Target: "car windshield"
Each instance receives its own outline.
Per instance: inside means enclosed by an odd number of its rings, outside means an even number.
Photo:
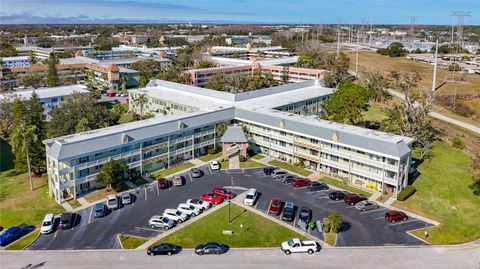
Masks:
[[[246,195],[246,198],[249,199],[253,199],[254,197],[254,195],[250,194]]]
[[[178,211],[175,213],[177,216],[181,216],[182,214],[182,212]]]
[[[69,223],[69,219],[61,219],[60,221],[60,225],[61,224]]]
[[[294,244],[293,240],[289,240],[288,243],[288,244],[291,248]]]
[[[279,202],[278,204],[272,203],[272,208],[279,208],[280,206]]]
[[[44,221],[43,224],[43,226],[49,226],[53,223],[50,221]]]
[[[284,210],[285,213],[289,213],[293,211],[293,208],[289,207],[286,207]]]
[[[196,209],[195,208],[194,206],[190,205],[189,209],[192,210]]]

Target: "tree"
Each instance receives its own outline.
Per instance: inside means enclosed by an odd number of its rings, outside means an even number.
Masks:
[[[25,118],[25,126],[34,126],[36,134],[37,140],[31,142],[29,149],[30,151],[30,160],[33,173],[38,175],[42,174],[45,170],[45,147],[42,142],[46,137],[46,126],[45,122],[43,118],[43,108],[39,98],[37,94],[33,91],[31,98],[27,102],[27,110]]]
[[[88,125],[88,119],[84,117],[82,118],[81,118],[76,127],[76,132],[79,133],[77,132],[82,132],[89,131],[90,129]]]
[[[338,213],[334,213],[324,218],[323,222],[324,228],[325,231],[328,232],[337,233],[341,231],[342,223],[343,225],[343,220],[342,216]]]
[[[197,69],[200,69],[216,67],[216,65],[212,62],[208,60],[203,60],[199,62],[195,65],[196,70]]]
[[[189,76],[182,71],[185,71],[181,68],[175,66],[173,67],[172,67],[167,70],[163,71],[158,74],[157,74],[156,78],[163,80],[165,80],[178,83],[182,83],[184,84],[189,82]]]
[[[379,102],[383,102],[391,97],[388,92],[389,82],[387,78],[382,75],[379,71],[375,71],[371,72],[365,69],[362,73],[361,80],[362,84],[367,90],[371,92],[373,97],[374,101]]]
[[[31,51],[28,51],[28,55],[30,63],[31,65],[32,63],[32,65],[37,63],[38,60],[35,55],[35,52]]]
[[[28,72],[30,73],[22,74],[18,74],[16,84],[19,86],[31,87],[35,89],[40,87],[40,86],[44,84],[44,80],[45,78],[43,74],[38,72]]]
[[[146,60],[144,60],[133,63],[130,68],[139,71],[140,75],[144,76],[148,79],[150,79],[156,76],[161,70],[161,66],[160,62],[150,59]]]
[[[144,106],[147,102],[148,100],[146,96],[146,94],[139,94],[134,100],[135,105],[139,106],[140,112],[140,117],[142,120],[144,115],[143,112]]]
[[[30,190],[33,191],[33,186],[31,174],[32,172],[30,158],[30,153],[29,149],[32,143],[37,143],[38,139],[36,132],[37,131],[35,126],[29,125],[31,126],[23,126],[15,129],[12,136],[12,140],[13,148],[14,152],[21,152],[26,154],[15,154],[15,168],[17,172],[23,171],[24,169],[23,160],[19,160],[24,156],[26,156],[26,160],[28,171],[30,186]]]
[[[461,67],[458,65],[459,64],[454,62],[452,63],[448,66],[448,71],[461,71]]]
[[[144,87],[148,84],[149,80],[146,76],[140,75],[139,80],[139,87]]]
[[[217,137],[219,137],[223,136],[226,131],[228,127],[227,124],[222,122],[222,123],[217,124],[216,127],[216,133]]]
[[[11,134],[10,133],[13,123],[13,114],[12,103],[13,101],[11,96],[7,94],[8,95],[4,95],[4,98],[0,99],[0,137],[7,137]]]
[[[0,57],[10,57],[15,56],[17,55],[17,51],[16,51],[15,47],[8,43],[1,43],[0,46]]]
[[[55,41],[47,37],[42,36],[38,38],[37,39],[36,43],[38,47],[47,48],[48,48],[52,47],[55,43]]]
[[[477,153],[472,159],[472,162],[470,168],[472,176],[472,180],[475,182],[469,186],[473,191],[474,194],[478,196],[480,196],[480,154]]]
[[[228,90],[227,87],[225,79],[223,74],[216,74],[209,77],[207,83],[206,82],[205,88],[211,89],[213,90],[224,91]]]
[[[104,164],[101,168],[99,173],[95,180],[104,186],[111,185],[115,191],[120,191],[123,189],[127,171],[128,171],[128,167],[124,160],[120,159],[121,160],[111,160]]]
[[[412,94],[412,89],[421,79],[418,73],[402,73],[392,72],[391,77],[397,90],[403,94],[402,103],[393,103],[390,108],[386,108],[387,118],[381,124],[381,128],[385,131],[392,132],[409,137],[415,138],[415,144],[420,150],[421,158],[424,158],[433,145],[438,136],[438,132],[434,129],[428,116],[434,97],[429,91],[421,91],[417,94]]]
[[[399,57],[404,56],[408,53],[407,52],[404,48],[403,44],[399,42],[393,42],[385,49],[378,49],[377,52],[378,53],[382,55],[387,55],[391,57]]]
[[[46,80],[46,83],[48,87],[54,87],[59,85],[59,79],[56,65],[57,65],[58,60],[55,55],[54,53],[50,53],[49,57],[47,60]]]
[[[127,86],[128,78],[126,75],[121,75],[120,78],[121,86],[123,90],[126,90]]]
[[[363,122],[363,112],[368,111],[368,105],[367,101],[371,98],[372,94],[364,88],[358,85],[351,83],[342,83],[337,91],[334,92],[331,97],[324,102],[324,106],[328,119],[338,122],[358,125]]]

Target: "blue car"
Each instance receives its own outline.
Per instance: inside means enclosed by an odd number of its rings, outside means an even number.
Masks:
[[[94,207],[94,217],[97,218],[103,217],[107,214],[106,213],[105,207],[103,203],[96,203]]]
[[[277,169],[276,167],[267,167],[263,168],[263,171],[265,175],[271,175],[273,171]]]
[[[23,236],[27,234],[30,230],[30,228],[26,225],[20,225],[19,227],[15,226],[12,227],[3,232],[0,236],[0,246],[5,246],[13,242]]]

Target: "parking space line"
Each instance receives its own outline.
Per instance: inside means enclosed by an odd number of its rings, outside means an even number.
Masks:
[[[389,226],[394,226],[398,225],[405,224],[418,221],[417,219],[413,219],[405,221],[403,221],[389,224],[391,225]]]
[[[356,207],[354,205],[352,206],[347,206],[344,208],[351,208]]]
[[[193,181],[191,174],[189,172],[189,178],[192,183]]]
[[[145,200],[147,200],[147,188],[144,188],[145,196]]]
[[[77,215],[78,217],[78,214],[74,214],[74,217],[72,225],[71,230],[73,230],[75,226]]]
[[[380,220],[385,218],[383,217],[376,217],[378,218],[374,218],[374,220]]]
[[[158,187],[156,188],[157,198],[159,195],[159,188]]]
[[[57,230],[55,232],[53,237],[56,238],[58,231],[58,227]]]
[[[92,206],[90,211],[88,223],[89,225],[91,222],[91,221],[93,210],[93,206]]]
[[[212,170],[211,170],[210,166],[206,167],[208,168],[210,174],[212,174]]]
[[[165,231],[157,229],[142,227],[134,227],[135,229],[144,230],[158,232],[163,232]]]
[[[360,214],[366,214],[376,212],[387,210],[386,208],[378,208],[380,209],[371,210],[363,212],[358,213]]]

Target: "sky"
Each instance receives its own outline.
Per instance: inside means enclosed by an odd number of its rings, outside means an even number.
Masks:
[[[452,21],[452,11],[468,11],[472,14],[465,18],[465,25],[480,25],[480,0],[0,0],[0,24],[30,24],[53,23],[158,23],[177,22],[208,23],[261,23],[270,24],[297,23],[301,24],[305,23],[336,23],[340,20],[344,24],[355,24],[364,21],[376,24],[410,24],[410,17],[416,17],[416,24],[425,24],[450,25]]]

